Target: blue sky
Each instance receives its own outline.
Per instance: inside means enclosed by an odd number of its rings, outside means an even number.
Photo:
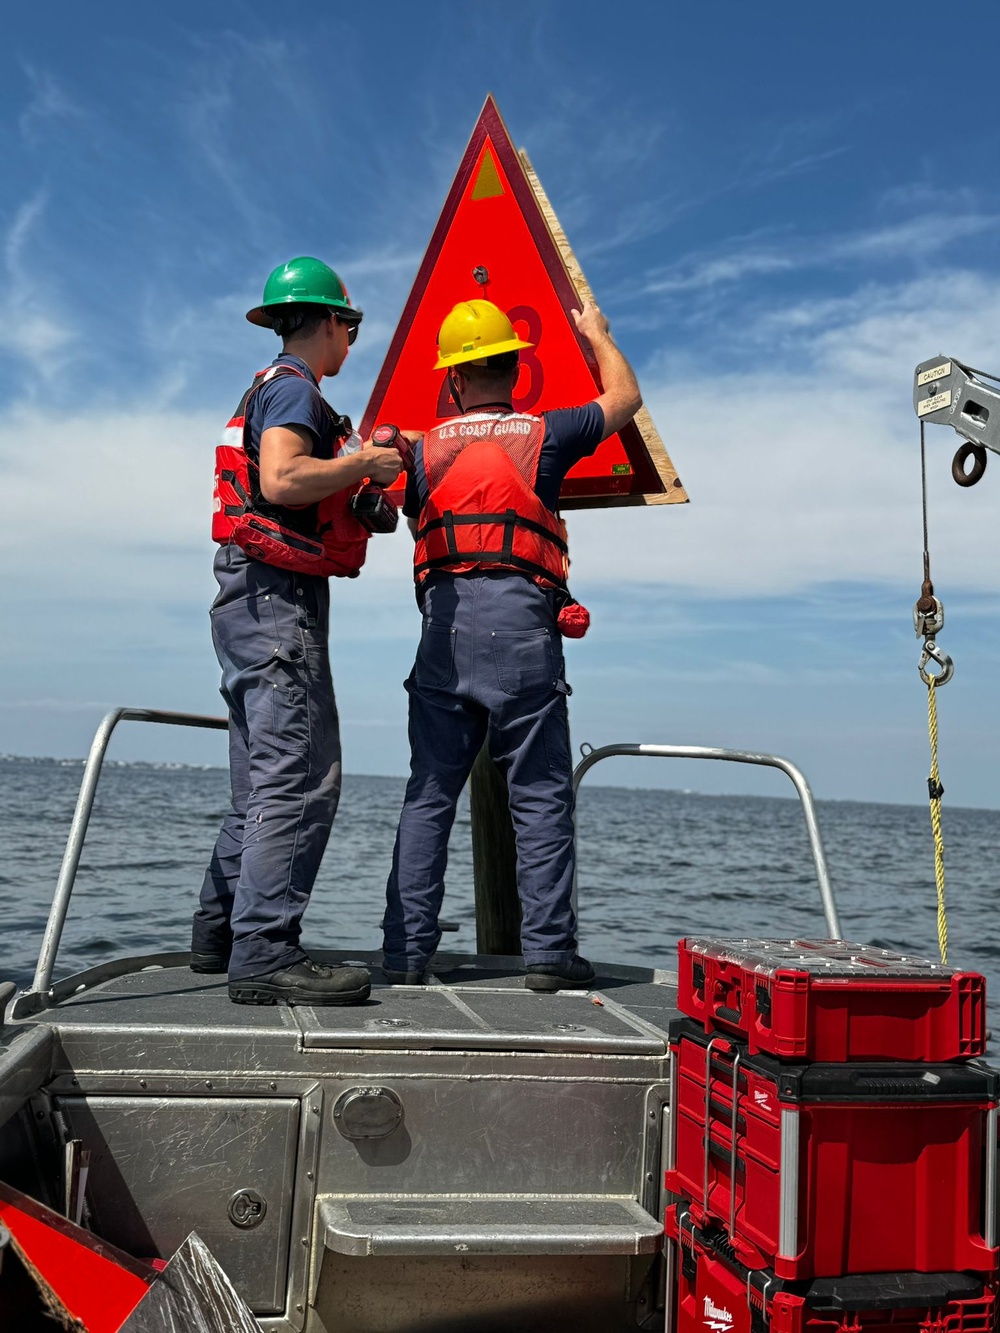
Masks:
[[[324,387],[337,408],[359,415],[485,93],[494,91],[516,143],[525,145],[620,342],[637,367],[649,406],[692,498],[691,506],[571,515],[575,592],[595,613],[592,635],[569,648],[574,739],[671,741],[776,750],[801,763],[819,796],[921,802],[926,790],[925,700],[909,618],[921,579],[917,431],[909,397],[914,363],[939,351],[1000,371],[1000,120],[988,81],[958,75],[938,6],[927,4],[560,3],[272,6],[205,2],[147,11],[133,5],[19,7],[7,17],[0,70],[0,472],[5,490],[3,632],[0,642],[0,751],[80,755],[103,711],[119,703],[219,712],[206,612],[212,594],[209,497],[213,443],[252,371],[273,355],[274,341],[242,320],[273,264],[312,252],[337,266],[367,318],[343,375]],[[948,480],[955,436],[930,431],[933,551],[957,675],[941,697],[942,770],[949,802],[1000,806],[1000,735],[994,685],[1000,653],[999,464],[970,492]],[[377,543],[363,579],[336,587],[333,651],[349,772],[401,773],[406,767],[403,690],[417,632],[403,534]],[[730,791],[785,791],[774,774],[622,761],[604,780]],[[133,728],[115,742],[118,756],[223,762],[216,737]],[[993,7],[967,4],[959,47],[969,54]]]

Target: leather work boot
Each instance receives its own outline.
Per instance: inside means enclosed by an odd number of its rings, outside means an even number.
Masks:
[[[229,953],[212,952],[208,953],[192,951],[189,966],[192,972],[203,974],[219,974],[227,972],[229,963]]]
[[[526,970],[525,987],[533,991],[552,992],[562,989],[585,989],[596,979],[596,974],[592,966],[586,959],[576,956],[567,963],[559,964],[547,963],[527,965]]]
[[[371,989],[369,973],[361,968],[331,967],[307,958],[269,974],[229,982],[229,1000],[242,1004],[269,1005],[282,1002],[292,1005],[297,1004],[319,1006],[359,1004],[368,999]]]
[[[383,977],[389,985],[419,986],[424,984],[425,974],[424,970],[416,971],[399,971],[388,968],[383,965],[381,969]]]

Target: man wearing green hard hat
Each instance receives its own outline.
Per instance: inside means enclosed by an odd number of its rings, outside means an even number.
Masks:
[[[369,974],[360,968],[332,968],[310,960],[299,943],[301,921],[329,835],[339,797],[341,774],[339,727],[328,652],[329,576],[354,577],[363,565],[370,526],[362,498],[395,510],[378,489],[395,481],[402,465],[398,450],[365,444],[320,393],[319,382],[340,372],[363,319],[337,273],[316,258],[299,257],[272,270],[261,301],[245,318],[281,337],[282,351],[248,387],[217,449],[212,536],[219,544],[213,567],[220,589],[211,611],[213,638],[222,673],[222,692],[229,710],[231,801],[205,877],[193,926],[191,966],[195,972],[228,973],[229,997],[236,1003],[360,1004],[370,993]]]

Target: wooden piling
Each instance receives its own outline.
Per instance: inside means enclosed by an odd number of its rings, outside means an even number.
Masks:
[[[506,782],[484,746],[475,761],[470,780],[470,798],[478,954],[515,955],[521,952],[520,938],[521,910],[517,889],[516,855],[514,833],[509,808]]]

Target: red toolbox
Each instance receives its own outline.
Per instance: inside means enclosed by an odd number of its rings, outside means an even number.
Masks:
[[[982,1055],[985,1050],[985,980],[979,973],[963,972],[875,947],[830,940],[686,939],[679,941],[678,1007],[709,1031],[722,1031],[745,1037],[751,1053],[764,1052],[795,1061],[906,1060],[936,1062]]]
[[[884,1273],[802,1283],[783,1282],[767,1269],[748,1269],[737,1261],[721,1232],[703,1231],[694,1226],[685,1205],[674,1205],[666,1210],[667,1264],[667,1328],[676,1333],[808,1333],[995,1333],[998,1309],[996,1287],[979,1276],[963,1273]]]
[[[997,1118],[1000,1074],[979,1063],[928,1064],[785,1064],[765,1055],[748,1055],[746,1044],[707,1034],[690,1018],[671,1024],[672,1134],[665,1187],[689,1201],[695,1223],[724,1225],[742,1263],[773,1268],[780,1279],[804,1279],[889,1271],[994,1271],[998,1259],[996,1229]]]

